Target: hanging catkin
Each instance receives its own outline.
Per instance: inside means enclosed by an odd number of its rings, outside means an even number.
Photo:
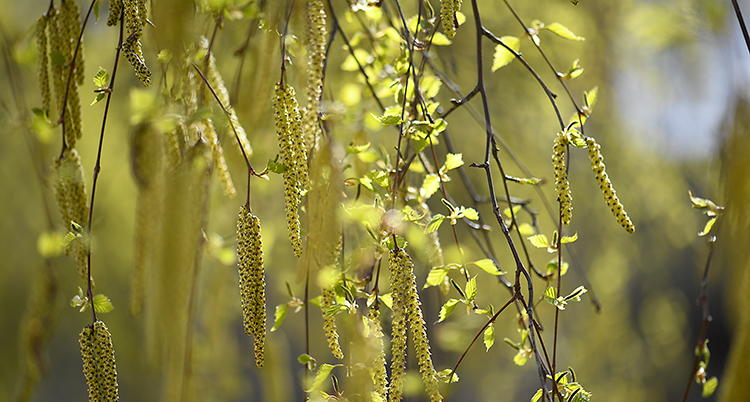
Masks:
[[[61,157],[55,157],[53,164],[53,186],[56,200],[60,209],[63,221],[63,226],[66,231],[71,231],[71,221],[83,227],[87,227],[89,211],[82,166],[80,157],[76,149],[66,149]],[[87,278],[86,268],[87,256],[87,246],[79,241],[74,241],[71,246],[78,266],[79,273],[83,280]]]
[[[572,196],[566,170],[565,161],[566,143],[561,132],[554,140],[552,159],[553,161],[555,180],[555,186],[560,207],[562,222],[565,225],[569,225],[572,217]]]
[[[238,242],[238,257],[239,281],[243,318],[243,324],[246,334],[254,337],[255,362],[258,367],[262,367],[264,362],[264,351],[266,324],[265,284],[261,235],[259,218],[252,214],[244,204],[240,209],[237,226]]]
[[[455,36],[458,26],[458,22],[456,14],[460,9],[462,4],[462,0],[441,0],[441,18],[444,34],[450,38]]]
[[[607,174],[599,144],[596,143],[595,139],[587,136],[586,141],[592,168],[595,174],[601,190],[608,205],[618,222],[624,229],[630,233],[635,232],[635,227],[629,217],[623,206],[620,202],[615,190]]]
[[[113,402],[119,400],[116,368],[114,350],[111,339],[111,335],[106,325],[101,321],[96,321],[93,325],[85,326],[79,337],[79,341],[83,363],[83,371],[88,386],[90,402]]]
[[[305,114],[304,131],[306,147],[310,149],[315,146],[320,135],[319,119],[323,80],[323,72],[325,61],[327,33],[325,4],[323,0],[307,0],[308,49],[309,53],[307,73],[308,77],[307,86],[307,97],[308,103]]]

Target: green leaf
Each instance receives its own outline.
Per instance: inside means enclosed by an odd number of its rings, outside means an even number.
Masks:
[[[435,231],[440,227],[442,223],[446,218],[445,216],[440,214],[435,214],[430,221],[426,226],[424,232],[426,233],[430,233]]]
[[[442,322],[452,314],[456,306],[460,301],[456,299],[450,299],[444,303],[440,310],[439,314],[439,318],[438,322]]]
[[[445,382],[447,383],[449,382],[454,383],[459,381],[459,376],[453,372],[452,368],[447,368],[439,372],[437,372],[437,376]]]
[[[528,239],[531,243],[534,246],[538,248],[548,248],[549,246],[548,240],[546,236],[543,234],[538,234],[540,235],[536,235],[528,237]]]
[[[95,17],[96,22],[98,22],[99,18],[99,13],[100,9],[99,2],[100,1],[96,0],[93,6],[93,10]]]
[[[485,331],[484,332],[484,344],[486,348],[487,351],[494,345],[495,337],[494,325],[489,325]]]
[[[442,46],[447,46],[451,44],[452,42],[447,36],[440,32],[435,32],[432,42],[433,45]]]
[[[492,275],[496,276],[505,274],[505,272],[500,271],[490,259],[483,259],[475,262],[469,263],[477,266],[486,272]]]
[[[706,398],[707,397],[712,396],[718,386],[718,381],[717,377],[712,377],[703,384],[702,397]]]
[[[583,67],[580,66],[580,59],[575,59],[570,66],[568,71],[563,77],[563,78],[568,79],[572,79],[576,78],[581,75],[584,71]]]
[[[102,100],[106,96],[105,93],[101,92],[96,95],[95,99],[91,102],[90,106],[92,106],[96,104]]]
[[[429,174],[425,176],[420,192],[421,197],[425,199],[429,199],[440,187],[440,178],[435,174]]]
[[[275,314],[274,319],[274,325],[270,332],[275,332],[282,324],[284,320],[289,306],[286,304],[281,304],[276,306]]]
[[[346,147],[346,153],[349,154],[357,154],[361,153],[365,151],[369,148],[371,144],[369,142],[363,145],[350,145]]]
[[[563,244],[575,242],[578,238],[577,233],[576,233],[572,236],[563,236],[561,239],[561,243]]]
[[[114,308],[109,298],[102,294],[98,294],[94,296],[93,302],[93,306],[94,310],[98,313],[106,313],[112,311]]]
[[[392,310],[392,293],[388,293],[379,296],[379,300],[387,307]]]
[[[557,297],[557,289],[554,287],[549,287],[545,290],[544,295],[544,300],[553,305],[555,305],[555,304]]]
[[[588,290],[583,286],[579,286],[569,294],[565,297],[565,301],[572,300],[570,299],[575,299],[575,301],[580,301],[583,294],[587,293]]]
[[[539,389],[532,397],[530,401],[531,402],[537,402],[542,398],[543,394],[543,390],[541,389]],[[572,4],[577,4],[577,0],[570,0],[574,3]]]
[[[471,220],[478,220],[479,218],[478,212],[475,209],[471,208],[464,208],[462,207],[460,211],[463,216]]]
[[[276,159],[273,160],[269,159],[267,163],[267,170],[274,173],[281,174],[287,171],[287,167],[284,164],[277,162],[278,158],[278,154],[276,158]]]
[[[566,27],[561,24],[557,22],[552,23],[544,26],[544,29],[547,29],[559,36],[566,39],[578,41],[584,41],[585,38],[576,35]]]
[[[501,45],[497,45],[495,50],[492,67],[492,72],[493,72],[505,66],[511,62],[516,56]],[[510,48],[517,52],[520,50],[520,39],[516,37],[512,36],[504,36],[500,38],[502,42],[506,44]]]
[[[707,222],[702,231],[697,234],[700,236],[704,236],[708,234],[712,229],[715,223],[718,218],[714,216]]]
[[[467,283],[465,287],[465,292],[467,300],[467,301],[471,301],[475,299],[476,297],[477,291],[477,287],[476,276],[473,276]]]
[[[105,88],[108,84],[108,80],[109,80],[107,71],[103,68],[99,66],[99,70],[97,73],[93,78],[94,83],[97,87],[101,88]]]
[[[342,366],[341,364],[333,365],[327,363],[323,363],[320,367],[316,374],[315,378],[311,387],[306,392],[311,392],[317,390],[321,387],[328,377],[333,369],[333,368],[337,367]]]
[[[598,92],[598,87],[594,87],[589,91],[585,91],[584,94],[584,101],[585,105],[590,113],[597,100]]]
[[[165,64],[170,62],[173,56],[171,51],[167,49],[162,49],[157,55],[157,62],[161,64]]]
[[[513,359],[514,363],[519,366],[524,366],[528,359],[529,358],[527,353],[524,349],[520,349]]]
[[[518,228],[522,236],[530,236],[534,235],[535,231],[534,227],[528,223],[521,223]]]
[[[462,154],[450,154],[450,153],[446,155],[446,161],[441,170],[442,172],[446,172],[453,169],[463,166],[464,162],[462,158]]]
[[[446,266],[438,266],[431,269],[426,280],[426,282],[423,288],[427,288],[431,286],[437,286],[441,285],[444,281],[446,276],[450,269]]]

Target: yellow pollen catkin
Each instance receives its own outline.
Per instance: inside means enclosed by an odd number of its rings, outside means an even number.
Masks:
[[[323,0],[308,0],[307,5],[308,45],[309,54],[308,63],[307,97],[308,103],[305,115],[304,131],[306,146],[308,150],[314,147],[320,135],[319,117],[320,109],[320,100],[322,95],[323,77],[323,72],[325,61],[327,35],[325,6]]]
[[[83,370],[89,390],[89,400],[92,402],[97,401],[113,402],[119,400],[115,356],[110,333],[103,321],[96,321],[93,325],[84,327],[79,337],[79,341],[83,363]]]
[[[238,240],[238,260],[240,293],[243,313],[243,324],[246,334],[254,336],[254,348],[256,365],[262,368],[264,361],[264,354],[266,323],[265,283],[261,235],[259,218],[253,214],[243,205],[240,210],[237,226]]]
[[[38,55],[38,79],[40,87],[42,104],[42,110],[49,116],[50,112],[51,92],[50,88],[49,67],[49,53],[47,33],[47,28],[49,19],[47,15],[45,14],[38,19],[36,26],[36,40]]]
[[[600,188],[609,207],[619,223],[624,229],[630,233],[635,232],[635,227],[629,217],[623,206],[620,202],[606,171],[606,168],[603,162],[603,157],[600,150],[600,145],[596,143],[595,138],[587,137],[586,141],[592,168],[596,176]]]
[[[558,197],[562,218],[562,223],[569,226],[572,216],[572,196],[565,166],[565,159],[566,147],[561,135],[558,135],[554,142],[552,159],[554,168],[555,180],[555,186]]]
[[[376,348],[376,356],[372,365],[372,378],[374,387],[374,391],[378,396],[377,400],[386,401],[386,396],[388,383],[387,379],[385,355],[383,341],[383,335],[379,317],[379,310],[375,308],[370,309],[367,317],[367,321],[369,329],[369,337]]]
[[[441,18],[443,30],[446,36],[452,39],[455,35],[458,27],[458,22],[456,14],[460,9],[462,4],[462,0],[441,0]]]
[[[321,308],[323,313],[324,329],[329,348],[336,359],[343,359],[344,356],[339,343],[339,336],[336,329],[335,319],[334,315],[328,314],[329,308],[334,305],[335,297],[335,293],[333,287],[322,289],[321,302]]]
[[[54,176],[53,184],[55,196],[62,215],[64,230],[71,231],[71,221],[76,223],[82,227],[86,227],[88,223],[88,208],[82,164],[78,152],[74,149],[66,149],[61,158],[56,157],[53,164]],[[81,241],[73,241],[72,247],[81,277],[86,279],[87,248]]]

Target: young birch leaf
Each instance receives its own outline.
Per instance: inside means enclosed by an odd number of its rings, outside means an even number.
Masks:
[[[112,311],[114,308],[109,298],[102,294],[98,294],[94,296],[93,302],[93,306],[94,310],[98,313],[106,313]]]
[[[531,399],[530,402],[537,402],[542,398],[543,394],[543,393],[542,389],[539,389],[534,395]],[[573,4],[577,4],[577,0],[570,0],[574,2]]]
[[[549,287],[545,290],[544,295],[544,300],[553,305],[555,305],[557,297],[557,289],[554,287]]]
[[[450,153],[446,155],[446,161],[441,171],[446,172],[453,169],[463,166],[464,162],[462,158],[462,154],[450,154]]]
[[[585,38],[576,35],[566,27],[556,21],[545,26],[544,25],[544,29],[547,29],[559,36],[566,39],[577,41],[584,41]]]
[[[470,263],[479,267],[486,272],[492,275],[498,276],[504,274],[504,272],[501,272],[490,259],[483,259],[478,261]]]
[[[491,71],[493,72],[500,68],[501,68],[510,63],[516,56],[501,45],[497,45],[494,55],[492,69]],[[502,36],[501,41],[516,52],[518,52],[520,48],[520,39],[516,37],[510,36]]]
[[[97,87],[102,88],[107,87],[108,83],[108,74],[106,70],[101,67],[99,67],[99,71],[97,73],[93,78],[94,83]]]
[[[575,299],[575,301],[580,301],[581,296],[586,293],[587,293],[588,290],[583,286],[579,286],[568,295],[565,297],[565,301],[572,300],[570,299]]]
[[[563,236],[561,240],[562,245],[563,244],[575,242],[578,238],[577,233],[576,233],[572,236]]]
[[[484,332],[484,344],[486,348],[487,352],[494,344],[495,338],[494,326],[490,324]]]
[[[426,175],[421,189],[420,194],[424,199],[429,199],[440,187],[440,181],[439,177],[435,174]]]
[[[269,331],[274,332],[282,325],[284,320],[289,306],[286,304],[282,304],[276,306],[274,321],[274,327]]]
[[[439,266],[431,269],[426,280],[426,282],[423,288],[427,288],[431,286],[438,286],[443,283],[446,276],[449,271],[449,268],[445,266]]]
[[[465,292],[467,301],[475,300],[477,292],[477,287],[476,276],[473,276],[467,283],[465,287]]]
[[[433,37],[432,44],[438,46],[447,46],[451,44],[452,44],[452,42],[447,36],[440,32],[435,32],[434,36]]]
[[[703,384],[702,397],[706,398],[707,397],[712,396],[715,391],[718,385],[718,381],[717,377],[712,377]]]
[[[456,299],[450,299],[443,304],[439,313],[439,318],[438,322],[442,322],[443,321],[451,315],[455,309],[456,305],[460,302]]]
[[[540,235],[536,235],[528,237],[528,239],[532,244],[534,246],[538,248],[548,248],[549,246],[548,240],[546,236],[543,234],[538,234]]]
[[[333,365],[327,363],[323,363],[320,367],[316,375],[312,385],[306,392],[311,392],[320,388],[329,376],[334,367],[343,366],[339,364]]]
[[[440,214],[435,214],[430,221],[426,226],[424,232],[426,233],[430,233],[435,231],[439,228],[442,223],[446,218],[446,217]]]
[[[462,208],[462,212],[463,216],[471,220],[478,220],[479,218],[478,212],[475,209],[471,208]]]
[[[708,234],[712,229],[713,226],[717,219],[717,217],[712,217],[706,224],[703,230],[697,234],[700,236],[704,236]]]
[[[390,309],[392,309],[392,293],[389,293],[379,296],[380,301]]]

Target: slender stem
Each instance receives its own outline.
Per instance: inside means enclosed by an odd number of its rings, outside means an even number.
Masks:
[[[93,306],[92,281],[91,268],[91,238],[93,217],[95,202],[95,197],[99,174],[101,170],[101,158],[106,124],[114,86],[121,49],[123,42],[123,12],[120,13],[120,29],[119,36],[112,73],[110,80],[105,107],[102,123],[95,165],[93,175],[92,187],[87,229],[88,238],[87,249],[87,295],[90,303],[92,303],[92,309],[93,321],[97,322],[96,312]]]
[[[732,5],[743,35],[744,40],[749,52],[750,52],[750,36],[743,17],[737,0],[732,0]]]

